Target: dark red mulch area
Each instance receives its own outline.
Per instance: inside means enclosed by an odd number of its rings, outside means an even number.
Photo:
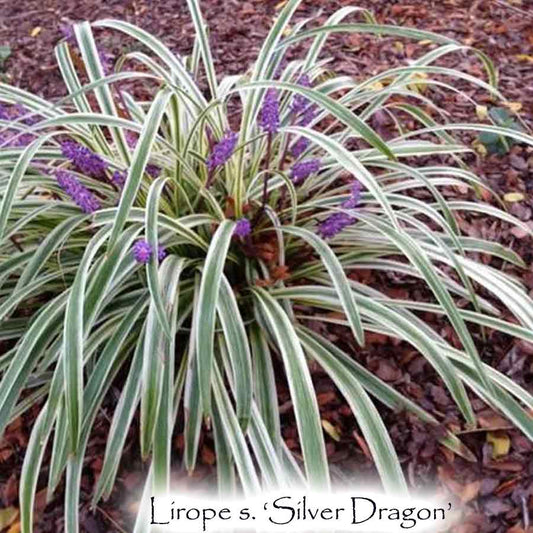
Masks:
[[[328,327],[330,338],[373,372],[433,414],[445,427],[460,432],[464,443],[478,459],[472,464],[450,453],[438,443],[441,431],[427,426],[407,414],[380,409],[413,487],[427,490],[437,484],[439,493],[468,505],[466,515],[453,533],[530,533],[529,520],[533,520],[533,444],[477,399],[473,400],[480,428],[474,431],[465,428],[458,411],[428,363],[408,345],[369,333],[365,350],[356,349],[341,327]],[[533,127],[533,2],[529,0],[462,0],[390,2],[386,0],[332,1],[305,1],[296,16],[303,18],[323,10],[317,21],[324,22],[333,9],[352,4],[372,10],[380,23],[401,24],[438,32],[485,51],[495,62],[500,72],[500,89],[509,101],[522,104],[521,113],[529,127]],[[65,95],[52,50],[61,35],[60,25],[84,19],[117,18],[132,22],[162,38],[171,49],[184,55],[192,51],[193,27],[187,13],[185,1],[78,1],[26,0],[19,2],[0,0],[0,45],[9,44],[14,51],[6,65],[7,81],[51,98]],[[117,483],[110,501],[100,505],[93,514],[88,507],[105,448],[105,438],[116,397],[111,395],[102,411],[89,446],[83,480],[81,518],[83,530],[89,533],[130,530],[136,499],[144,474],[137,447],[137,427],[132,427]],[[211,40],[218,73],[237,74],[252,63],[281,3],[277,1],[204,0],[201,4],[211,32]],[[368,448],[351,413],[332,384],[318,368],[313,372],[323,418],[329,422],[328,451],[335,476],[346,482],[346,472],[356,479],[376,478]],[[392,66],[403,64],[431,49],[426,43],[356,34],[332,36],[323,54],[334,58],[331,69],[363,79]],[[533,150],[516,145],[507,156],[468,156],[472,169],[500,194],[522,191],[525,200],[507,205],[510,212],[533,227]],[[472,329],[483,359],[533,392],[533,347],[489,331],[485,342],[476,328]],[[522,231],[480,216],[457,217],[465,235],[480,236],[508,245],[523,258],[529,267],[523,272],[486,257],[479,258],[519,275],[533,295],[532,242]],[[10,426],[0,446],[0,506],[17,505],[18,472],[36,413],[34,409]],[[357,270],[352,277],[398,298],[427,299],[428,295],[416,281],[396,275]],[[199,469],[189,479],[176,463],[176,482],[188,489],[206,483],[213,483],[215,457],[209,434],[202,441]],[[39,490],[37,501],[38,532],[62,530],[62,487],[48,506],[45,491]],[[478,121],[472,106],[463,98],[436,89],[431,95],[457,122]],[[280,399],[284,435],[291,450],[299,451],[288,391],[280,378]],[[482,75],[481,64],[470,55],[453,54],[438,65],[456,68],[472,75]],[[117,56],[129,46],[117,34],[100,33],[100,41],[106,52]],[[428,314],[422,317],[455,343],[449,325]],[[459,86],[485,106],[491,105],[488,95],[460,82]],[[180,433],[174,439],[177,459],[182,455],[183,443]],[[446,194],[463,198],[467,190],[449,190]],[[372,124],[386,136],[388,124]],[[48,473],[45,469],[39,489],[45,486]],[[496,452],[501,445],[506,452],[498,458]]]

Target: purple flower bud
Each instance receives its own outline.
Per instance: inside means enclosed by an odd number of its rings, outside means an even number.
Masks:
[[[38,122],[41,118],[37,114],[23,106],[22,104],[18,103],[9,107],[10,108],[0,103],[0,120],[12,121],[16,121],[21,123],[26,124],[31,126]]]
[[[24,133],[19,130],[8,129],[0,132],[0,146],[20,147],[24,147],[28,145],[36,139],[35,135],[28,133]]]
[[[18,103],[10,108],[9,110],[5,109],[5,120],[15,120],[23,124],[29,125],[33,125],[39,122],[40,118],[37,114],[25,108],[22,104]],[[0,119],[2,114],[0,111]]]
[[[12,135],[9,131],[3,131],[5,132],[0,132],[0,147],[5,147],[9,146]]]
[[[10,120],[10,117],[8,109],[6,106],[0,103],[0,120],[6,120],[6,121]]]
[[[1,103],[0,104],[0,119],[9,122],[16,122],[22,124],[32,125],[39,120],[20,103],[12,106],[8,107]],[[0,126],[0,146],[12,146],[17,147],[26,146],[32,142],[36,137],[32,134],[24,132],[18,129],[5,129],[5,127]]]
[[[346,213],[338,212],[331,215],[317,225],[317,233],[326,239],[334,237],[346,227],[352,225],[357,219]],[[361,189],[360,181],[356,180],[352,183],[351,196],[340,205],[346,209],[353,209],[357,207],[360,201]]]
[[[144,239],[140,239],[136,241],[133,247],[133,253],[135,260],[139,263],[143,264],[147,264],[150,260],[152,256],[152,248],[148,242]],[[158,261],[162,261],[166,257],[167,253],[165,249],[160,245],[158,245],[157,255]]]
[[[140,239],[134,244],[133,249],[133,254],[135,259],[138,263],[145,264],[149,262],[152,254],[152,249],[149,243],[145,239]]]
[[[116,170],[113,174],[111,179],[114,185],[115,184],[120,190],[124,187],[127,177],[127,172],[125,171],[120,171]]]
[[[74,30],[73,29],[72,25],[68,24],[61,24],[60,26],[60,30],[67,42],[71,43],[69,44],[74,44],[75,40]]]
[[[72,141],[66,141],[61,144],[63,156],[70,160],[81,172],[87,175],[99,178],[103,177],[108,167],[107,163],[97,154],[85,147]]]
[[[343,208],[350,209],[354,209],[359,205],[361,194],[361,185],[358,180],[354,180],[352,186],[351,193],[350,197],[341,204]]]
[[[299,120],[298,123],[299,126],[304,127],[308,126],[311,122],[315,119],[317,106],[314,104],[309,104],[305,109],[301,115]]]
[[[297,124],[302,127],[308,126],[315,118],[317,106],[311,103],[308,98],[302,95],[295,94],[291,104],[291,111],[299,117]],[[300,86],[309,88],[313,86],[308,76],[304,74],[299,78],[298,83]]]
[[[242,218],[237,221],[235,226],[234,228],[233,235],[240,237],[244,237],[248,236],[251,232],[251,225],[250,221],[246,218]]]
[[[10,144],[12,145],[10,146],[20,147],[24,147],[29,145],[36,138],[34,135],[30,134],[24,134],[15,136],[14,137]]]
[[[270,134],[275,134],[279,129],[280,122],[279,111],[279,106],[278,91],[273,88],[269,88],[266,93],[261,111],[260,124],[262,129]]]
[[[231,156],[237,143],[237,134],[227,129],[223,138],[213,148],[206,162],[208,169],[211,172],[217,167],[227,162]]]
[[[165,248],[161,246],[158,246],[158,260],[159,262],[163,261],[166,256],[167,256],[167,252]]]
[[[298,184],[302,182],[310,176],[310,175],[319,171],[321,166],[321,163],[319,159],[309,159],[295,164],[291,169],[290,174],[290,178],[294,184]]]
[[[100,201],[98,199],[91,191],[81,184],[77,178],[65,171],[58,170],[56,174],[56,178],[59,185],[72,200],[86,213],[92,213],[101,207]]]
[[[309,106],[309,102],[308,98],[304,96],[296,93],[293,97],[291,104],[291,111],[297,115],[301,113]],[[303,75],[298,79],[298,84],[303,87],[310,88],[311,86],[311,81],[307,75]]]
[[[156,165],[152,164],[148,164],[145,170],[147,174],[151,177],[155,179],[159,176],[161,172],[161,168]]]
[[[125,135],[127,144],[130,148],[134,148],[136,145],[138,138],[137,134],[131,131],[127,131]]]
[[[22,104],[18,103],[12,107],[11,110],[14,118],[18,118],[28,113],[28,112]]]
[[[331,238],[335,236],[339,233],[346,227],[354,223],[356,219],[345,213],[334,213],[327,218],[318,225],[317,232],[320,236],[326,239]]]
[[[114,65],[113,59],[113,55],[109,53],[104,50],[100,50],[98,53],[100,61],[103,71],[105,75],[109,75],[113,71]]]
[[[296,143],[292,145],[291,152],[293,156],[293,157],[298,158],[308,147],[310,143],[309,139],[305,137],[300,137]]]

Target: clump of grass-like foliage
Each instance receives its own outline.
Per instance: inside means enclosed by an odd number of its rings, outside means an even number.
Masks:
[[[447,38],[420,31],[376,24],[367,11],[344,7],[319,28],[311,20],[288,27],[299,0],[289,0],[280,13],[251,71],[240,76],[216,77],[198,0],[187,0],[197,33],[192,56],[178,59],[158,39],[130,24],[114,20],[76,24],[73,36],[57,45],[56,54],[69,96],[54,104],[5,83],[0,85],[0,286],[1,339],[10,348],[0,357],[0,430],[32,405],[41,406],[26,453],[20,486],[22,531],[31,532],[33,501],[46,447],[51,449],[47,490],[52,494],[66,470],[66,532],[78,531],[78,502],[84,454],[97,413],[115,377],[123,390],[112,419],[102,471],[94,493],[94,503],[111,493],[131,421],[140,409],[140,445],[143,457],[152,464],[145,494],[168,488],[172,433],[179,413],[184,412],[185,467],[194,470],[202,426],[211,428],[216,447],[219,489],[228,492],[301,484],[328,488],[330,480],[319,411],[307,360],[315,361],[331,378],[353,410],[386,490],[405,494],[407,486],[391,440],[373,401],[415,414],[429,425],[440,421],[373,374],[310,326],[315,321],[345,325],[346,336],[364,346],[366,331],[389,335],[412,344],[439,374],[469,427],[476,424],[469,391],[482,399],[533,439],[532,395],[481,360],[472,331],[479,335],[487,328],[533,342],[533,303],[518,281],[501,270],[473,260],[469,252],[482,253],[522,266],[519,256],[499,244],[461,235],[454,212],[477,212],[530,229],[504,211],[478,201],[445,200],[442,188],[459,185],[478,192],[489,187],[465,167],[461,155],[470,150],[453,135],[457,131],[483,132],[533,145],[533,138],[522,131],[493,124],[453,124],[431,99],[433,87],[462,93],[455,81],[470,83],[500,99],[492,65],[484,55]],[[406,67],[395,68],[361,82],[345,76],[325,76],[321,50],[329,34],[341,32],[363,32],[432,41],[440,45]],[[411,275],[434,296],[428,302],[397,300],[348,277],[357,268]],[[276,382],[283,372],[289,387],[301,444],[301,464],[289,451],[281,437]],[[94,27],[122,32],[140,45],[108,70],[93,37]],[[473,52],[486,68],[488,82],[434,64],[447,54]],[[458,349],[420,319],[419,312],[439,314],[451,324],[462,348]],[[375,113],[388,114],[398,126],[394,137],[386,141],[368,124]],[[123,89],[129,81],[154,88],[152,101],[138,101]],[[304,41],[312,43],[305,57],[286,63],[289,46]],[[473,456],[450,431],[441,443],[467,459]],[[416,165],[417,158],[443,154],[452,164]],[[232,132],[226,108],[240,109],[240,123]],[[410,192],[424,187],[433,200],[423,203]],[[401,124],[406,115],[418,123],[417,131],[406,131]],[[423,74],[426,90],[421,94],[412,82]],[[198,87],[198,78],[206,79],[207,90]],[[514,320],[500,318],[503,307]]]

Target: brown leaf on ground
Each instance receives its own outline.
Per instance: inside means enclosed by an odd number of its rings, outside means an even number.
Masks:
[[[462,504],[466,504],[478,496],[481,486],[481,481],[475,481],[464,484],[457,482],[454,478],[455,474],[453,469],[449,466],[443,466],[438,468],[438,474],[439,478],[450,491],[460,500]]]
[[[201,450],[201,456],[202,462],[211,466],[215,464],[216,462],[216,457],[213,451],[210,447],[204,445]]]
[[[509,529],[508,529],[506,533],[533,533],[533,527],[529,527],[526,529],[524,529],[521,525],[517,525],[513,527]]]
[[[16,473],[12,473],[8,479],[3,485],[1,489],[2,502],[5,507],[7,507],[13,504],[17,501],[18,495],[18,477]]]
[[[478,496],[481,485],[481,481],[475,481],[464,485],[460,498],[462,504],[466,504],[474,499]]]

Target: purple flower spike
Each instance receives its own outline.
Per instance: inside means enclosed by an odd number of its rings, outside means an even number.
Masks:
[[[302,127],[306,127],[307,126],[315,119],[317,106],[313,104],[307,106],[301,115],[298,125]]]
[[[347,200],[342,203],[342,207],[347,209],[351,209],[355,208],[359,205],[361,194],[361,185],[358,180],[354,180],[351,191],[351,196]]]
[[[293,157],[298,158],[308,147],[310,143],[310,142],[307,138],[303,137],[302,137],[298,139],[298,140],[292,147],[291,152],[293,156]]]
[[[60,26],[60,30],[67,42],[74,44],[75,40],[74,29],[73,31],[73,26],[69,24],[61,24]]]
[[[92,213],[101,207],[100,201],[98,199],[92,192],[81,184],[77,178],[67,172],[59,170],[56,174],[56,178],[59,185],[85,213]]]
[[[317,232],[320,236],[326,239],[331,238],[335,236],[339,233],[346,227],[354,223],[356,219],[345,213],[334,213],[318,225]]]
[[[135,148],[138,138],[137,134],[131,131],[127,131],[125,135],[126,137],[126,141],[129,147],[131,148]]]
[[[108,167],[107,163],[97,154],[85,147],[72,141],[66,141],[61,144],[62,151],[62,155],[68,159],[84,174],[98,178],[104,177],[103,176]]]
[[[299,184],[309,177],[310,175],[319,171],[321,166],[321,163],[319,159],[309,159],[295,164],[291,169],[290,174],[290,178],[295,184]]]
[[[27,114],[28,112],[25,107],[22,104],[18,103],[12,107],[13,118],[19,118]]]
[[[309,105],[309,100],[304,96],[299,94],[295,94],[292,101],[291,105],[291,109],[293,113],[298,114],[302,113]],[[303,87],[310,88],[311,86],[311,81],[307,75],[302,75],[298,81],[298,84]]]
[[[39,122],[40,120],[39,116],[31,111],[25,108],[22,104],[18,103],[10,109],[11,115],[11,119],[16,120],[24,124],[31,126]],[[9,112],[8,115],[9,118]]]
[[[6,106],[0,103],[0,120],[6,120],[6,121],[10,120],[10,116],[8,110]]]
[[[161,172],[161,168],[156,165],[152,164],[148,164],[145,170],[147,174],[151,177],[155,179],[159,176]]]
[[[10,146],[17,145],[18,139],[13,139],[14,135],[12,131],[8,130],[7,131],[1,132],[0,135],[0,147],[6,147]]]
[[[264,100],[261,112],[260,123],[262,129],[270,134],[275,134],[279,129],[280,122],[279,111],[279,106],[278,91],[273,88],[267,90]]]
[[[15,137],[11,144],[13,146],[23,147],[28,145],[35,140],[35,136],[31,134],[23,134],[16,137]]]
[[[295,115],[299,116],[298,125],[304,127],[308,126],[315,118],[317,105],[310,103],[309,99],[302,95],[296,94],[293,98],[291,105],[291,110]],[[298,84],[304,87],[310,88],[312,85],[311,81],[307,75],[303,75],[298,79]]]
[[[140,239],[133,245],[133,253],[135,260],[139,263],[143,264],[147,264],[150,260],[152,256],[152,248],[148,242],[144,239]],[[157,256],[159,263],[166,257],[167,253],[164,247],[158,245]]]
[[[114,66],[113,55],[103,50],[100,50],[98,53],[100,61],[103,71],[106,76],[112,73]]]
[[[114,185],[116,185],[121,190],[124,186],[126,181],[127,175],[126,171],[120,171],[116,170],[113,174],[111,179]]]
[[[140,239],[134,244],[133,249],[133,253],[135,260],[139,263],[143,264],[147,264],[150,260],[152,254],[152,250],[150,245],[145,239]]]
[[[231,156],[237,143],[237,134],[228,129],[223,138],[213,148],[207,159],[207,166],[209,171],[211,172],[217,167],[227,162]]]
[[[251,224],[249,220],[245,218],[242,218],[237,221],[233,233],[236,236],[240,237],[244,237],[248,236],[251,232]]]
[[[325,239],[331,238],[335,236],[348,226],[352,225],[356,222],[356,218],[346,213],[339,212],[331,215],[323,221],[318,224],[317,233]],[[359,205],[361,193],[361,183],[356,179],[353,184],[350,197],[341,204],[341,207],[348,209],[354,209]]]
[[[167,255],[167,252],[165,248],[161,246],[158,246],[158,254],[157,252],[159,262],[163,261]]]

